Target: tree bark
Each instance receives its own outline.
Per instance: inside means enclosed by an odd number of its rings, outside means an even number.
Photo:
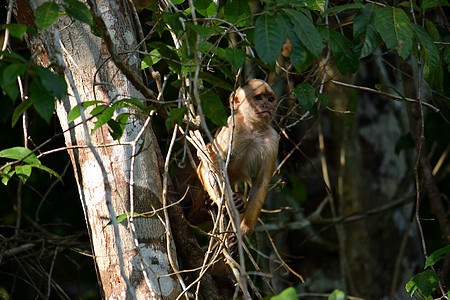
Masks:
[[[37,55],[38,63],[46,67],[57,62],[55,55],[55,47],[59,47],[55,33],[59,30],[63,58],[68,70],[74,79],[72,88],[67,77],[69,95],[57,104],[57,112],[72,162],[84,211],[104,298],[128,298],[151,299],[173,298],[180,294],[180,286],[174,275],[165,276],[173,272],[169,263],[166,242],[166,231],[163,223],[164,217],[158,218],[158,213],[151,217],[134,217],[133,224],[125,219],[116,226],[108,224],[119,215],[130,212],[132,206],[136,213],[150,212],[161,207],[162,185],[160,169],[161,163],[157,141],[149,125],[137,141],[134,157],[131,144],[123,144],[135,140],[144,125],[144,120],[136,117],[130,117],[120,142],[114,141],[105,125],[90,135],[91,144],[96,149],[90,148],[83,124],[76,126],[67,123],[68,112],[77,104],[76,92],[81,101],[97,100],[107,103],[125,98],[143,98],[109,59],[109,52],[101,39],[91,34],[89,26],[74,20],[67,16],[61,16],[54,25],[44,31],[39,38],[28,37],[28,43],[33,55]],[[137,47],[132,22],[124,12],[130,11],[126,1],[106,0],[97,3],[119,53],[126,53],[128,65],[139,75],[139,60],[136,54],[131,52]],[[18,23],[26,24],[35,28],[33,11],[43,2],[37,0],[17,0],[15,6],[15,13]],[[174,244],[171,239],[169,251],[173,251],[171,256],[176,257]],[[89,133],[93,127],[93,123],[88,121]],[[74,123],[82,123],[79,117]],[[96,159],[94,152],[99,153]],[[135,160],[132,166],[132,156]]]

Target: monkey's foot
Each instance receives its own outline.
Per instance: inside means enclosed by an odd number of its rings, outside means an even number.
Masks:
[[[236,192],[234,192],[232,197],[233,199],[234,204],[240,215],[241,214],[245,212],[245,202],[242,197],[240,193]]]

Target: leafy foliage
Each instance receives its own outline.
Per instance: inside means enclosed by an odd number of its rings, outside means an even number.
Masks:
[[[21,178],[25,182],[31,175],[32,169],[35,168],[42,170],[56,177],[62,181],[61,177],[54,171],[48,167],[44,166],[34,153],[29,149],[22,147],[12,147],[14,148],[5,149],[0,151],[0,158],[5,158],[14,160],[13,162],[4,166],[0,168],[0,177],[2,177],[2,183],[6,185],[11,177],[15,174]]]
[[[279,75],[278,69],[283,69],[292,82],[289,98],[299,115],[307,111],[317,120],[324,109],[330,109],[327,98],[318,90],[328,82],[321,83],[317,79],[325,64],[329,67],[331,58],[340,73],[352,75],[359,71],[361,61],[380,57],[379,52],[372,56],[377,49],[401,60],[407,60],[413,56],[423,63],[423,75],[435,92],[443,93],[445,105],[448,106],[448,88],[445,84],[450,70],[450,46],[439,42],[449,39],[447,31],[426,18],[420,11],[437,7],[435,1],[423,1],[415,4],[415,12],[425,21],[416,26],[409,9],[400,4],[396,6],[384,6],[360,1],[328,7],[326,0],[288,1],[264,0],[258,11],[252,2],[237,0],[218,2],[206,0],[193,0],[193,6],[182,0],[171,1],[172,11],[164,11],[154,2],[145,8],[150,11],[153,36],[147,44],[148,53],[142,54],[141,69],[145,71],[158,70],[165,76],[167,86],[163,92],[163,109],[168,110],[168,117],[161,123],[164,131],[170,130],[175,124],[186,125],[188,112],[195,111],[201,106],[209,124],[215,127],[225,125],[229,114],[225,108],[229,94],[235,89],[237,75],[249,65],[253,66],[251,71],[261,77]],[[0,88],[9,98],[14,109],[11,118],[13,127],[25,111],[32,108],[49,124],[54,113],[54,101],[67,96],[67,85],[64,79],[56,74],[61,68],[53,64],[47,68],[37,66],[34,57],[27,59],[16,53],[3,52],[0,64]],[[93,122],[92,132],[105,125],[114,140],[121,140],[128,122],[137,117],[148,116],[154,107],[134,98],[125,98],[106,103],[99,101],[88,101],[76,106],[69,113],[67,122],[76,127],[82,112]],[[85,4],[77,0],[42,3],[36,10],[34,19],[39,32],[28,26],[19,24],[2,25],[15,38],[22,39],[27,34],[35,35],[49,29],[60,16],[65,15],[96,30],[91,11]],[[32,150],[21,147],[0,150],[0,158],[8,160],[0,169],[0,175],[4,184],[15,174],[26,182],[34,169],[39,169],[59,178],[59,174],[44,166]],[[412,277],[405,287],[408,293],[429,299],[437,287],[438,279],[434,270],[428,269]],[[432,266],[450,251],[448,246],[433,253],[426,261],[425,268]],[[396,153],[414,146],[410,135],[406,134],[398,142],[395,148]],[[270,299],[297,299],[296,288],[290,287]],[[17,78],[27,79],[24,101],[16,104],[20,92]],[[357,97],[350,97],[346,108],[353,113],[358,105]],[[289,43],[291,48],[286,53],[287,65],[281,65],[280,52]],[[335,290],[328,299],[345,299],[343,291]],[[378,89],[386,87],[402,97],[408,103],[403,95],[393,87],[376,85]],[[302,199],[308,197],[305,186],[301,191]],[[341,14],[350,22],[341,23]],[[117,220],[122,221],[129,215],[123,214]],[[198,87],[198,95],[192,91]],[[294,180],[296,176],[285,176]],[[149,87],[155,84],[150,80]]]

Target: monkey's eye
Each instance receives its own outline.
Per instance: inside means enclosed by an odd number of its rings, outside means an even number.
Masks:
[[[258,101],[262,100],[262,96],[261,95],[257,95],[253,98]]]
[[[274,100],[274,98],[272,97],[268,97],[268,101],[270,102],[273,102]]]

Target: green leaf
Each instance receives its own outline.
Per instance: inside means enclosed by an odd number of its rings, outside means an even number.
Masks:
[[[48,92],[37,80],[33,80],[30,86],[30,92],[29,97],[35,109],[42,118],[49,124],[54,111],[55,110],[54,95]]]
[[[183,26],[180,20],[180,18],[183,18],[184,20],[185,16],[181,13],[175,13],[161,12],[161,17],[163,18],[164,22],[168,24],[170,28],[174,33],[178,34],[178,33],[183,31]]]
[[[151,42],[153,43],[149,43],[149,47],[154,48],[158,50],[162,57],[164,57],[171,70],[178,74],[182,73],[181,72],[181,68],[180,61],[179,57],[173,48],[168,46],[165,43],[161,42]]]
[[[64,79],[56,74],[50,71],[49,69],[38,66],[35,66],[34,70],[35,69],[43,86],[44,86],[47,91],[53,93],[54,96],[59,99],[62,99],[63,96],[67,94],[67,85]]]
[[[15,147],[6,149],[0,151],[0,158],[7,158],[15,160],[22,160],[22,158],[24,162],[28,164],[41,164],[40,160],[37,157],[30,149],[23,147]]]
[[[430,269],[424,270],[424,272],[414,275],[411,279],[406,285],[406,291],[412,296],[417,291],[421,298],[428,299],[433,299],[432,295],[438,286],[438,282],[439,280],[435,272]]]
[[[123,135],[126,123],[131,114],[127,113],[123,113],[118,115],[115,120],[112,119],[107,122],[111,130],[109,130],[110,133],[114,140],[120,140],[120,139]]]
[[[372,53],[380,43],[381,39],[375,27],[374,23],[375,15],[375,11],[379,7],[375,5],[370,3],[363,7],[357,14],[353,20],[353,35],[355,41],[361,41],[363,45],[361,49],[360,58],[366,57]]]
[[[91,129],[91,133],[95,132],[95,130],[102,126],[109,121],[112,117],[115,111],[116,110],[112,107],[107,106],[103,105],[102,105],[95,107],[91,112],[91,114],[96,116],[97,120],[94,124],[94,126],[92,130]]]
[[[340,33],[334,30],[329,29],[326,27],[320,27],[319,32],[321,33],[325,40],[327,40],[329,44],[333,54],[335,62],[339,70],[342,74],[353,73],[358,70],[359,62],[359,54],[354,51],[352,42]]]
[[[26,64],[19,63],[15,63],[6,67],[3,72],[2,81],[2,86],[7,86],[12,84],[16,85],[15,84],[17,77],[22,76],[25,72],[27,68]]]
[[[211,36],[223,33],[225,31],[224,30],[218,27],[212,26],[214,27],[207,27],[199,25],[191,24],[192,23],[187,23],[188,27],[190,28],[200,35],[200,37],[205,38],[209,36]]]
[[[294,88],[294,93],[298,100],[300,105],[305,109],[309,111],[311,111],[315,103],[315,99],[316,97],[314,88],[313,88],[309,83],[305,82],[298,85]]]
[[[224,89],[229,91],[233,91],[234,89],[229,83],[216,76],[209,72],[202,72],[199,74],[199,78],[204,80],[210,83],[214,86],[216,86]]]
[[[227,113],[218,95],[212,91],[208,91],[200,95],[203,111],[208,118],[216,125],[223,126],[227,124]]]
[[[117,216],[116,219],[118,223],[119,223],[127,219],[129,215],[130,216],[132,215],[129,213],[124,213],[122,214]],[[135,217],[142,217],[145,216],[141,213],[134,212],[133,215]],[[108,226],[112,225],[112,221],[109,221],[103,228],[102,230]]]
[[[87,6],[83,3],[79,1],[75,0],[63,0],[69,5],[65,6],[67,14],[76,19],[91,26],[95,25],[94,24],[93,17],[91,12]]]
[[[145,56],[143,60],[141,62],[141,69],[144,69],[152,66],[161,60],[161,55],[157,49],[153,49],[149,54],[150,55]]]
[[[213,0],[194,0],[194,6],[197,12],[198,12],[204,16],[207,17],[211,17],[216,13],[217,9],[217,7]]]
[[[285,13],[289,18],[293,26],[293,30],[297,37],[314,56],[318,58],[321,56],[322,51],[324,47],[321,36],[316,28],[309,18],[302,13],[298,11],[290,9],[286,9]],[[283,40],[285,40],[285,36]]]
[[[141,112],[145,112],[146,110],[146,108],[143,103],[139,100],[135,98],[127,98],[114,102],[114,103],[112,107],[123,107],[122,103],[123,104],[131,104],[131,107],[135,109],[138,108],[139,108]]]
[[[242,68],[244,64],[246,59],[246,55],[244,51],[242,49],[238,49],[226,48],[225,50],[220,57],[225,59],[226,60],[231,63],[232,67],[233,70],[236,71],[241,68]]]
[[[347,4],[335,6],[327,9],[321,14],[321,17],[325,17],[328,14],[334,13],[338,13],[349,9],[359,9],[363,7],[364,7],[364,5],[359,3],[350,3],[352,4]]]
[[[398,51],[399,56],[405,59],[409,56],[412,46],[412,42],[413,32],[411,24],[407,14],[402,9],[386,6],[376,11],[374,23],[377,30],[388,48]]]
[[[290,54],[289,55],[290,61],[295,68],[298,72],[302,72],[310,66],[314,59],[313,55],[311,53],[300,40],[294,30],[294,27],[288,15],[283,14],[281,20],[288,34],[288,37],[292,45]]]
[[[11,166],[7,166],[4,170],[0,172],[0,176],[2,177],[2,183],[6,186],[9,180],[15,173],[15,169],[14,168],[11,172]]]
[[[166,120],[166,124],[165,122],[166,127],[168,130],[174,126],[175,122],[180,125],[181,125],[186,111],[186,107],[184,106],[180,108],[172,108],[170,111],[169,117]]]
[[[255,33],[254,31],[255,39],[255,48],[260,58],[263,62],[268,64],[271,68],[274,68],[275,62],[278,57],[280,53],[283,42],[286,40],[287,34],[283,25],[281,21],[280,17],[275,17],[268,14],[260,15],[256,20],[255,25]]]
[[[305,0],[305,2],[308,8],[310,8],[310,9],[322,12],[324,12],[326,4],[326,0]],[[292,4],[292,1],[291,2]]]
[[[438,2],[435,0],[424,0],[418,3],[422,4],[420,6],[421,9],[427,9],[440,6],[449,6],[449,2],[446,0],[441,0]]]
[[[345,293],[343,291],[339,290],[335,289],[337,290],[335,290],[329,295],[328,300],[345,300]]]
[[[16,175],[20,177],[23,181],[24,184],[30,176],[32,171],[32,169],[31,165],[19,165],[15,167],[15,171]]]
[[[429,83],[439,63],[440,58],[439,53],[436,46],[433,42],[430,36],[423,28],[416,25],[412,24],[415,34],[415,35],[421,46],[421,53],[424,60],[424,77]]]
[[[27,100],[22,102],[14,109],[12,116],[12,120],[11,123],[13,128],[17,122],[24,112],[32,105],[31,101]]]
[[[59,11],[59,6],[54,2],[45,2],[35,9],[35,22],[37,26],[41,31],[52,25],[61,14]]]
[[[50,168],[41,164],[30,164],[31,167],[39,169],[48,173],[52,176],[56,177],[58,180],[62,182],[62,177],[56,172]]]
[[[23,38],[26,32],[28,32],[34,35],[36,34],[36,30],[28,26],[23,24],[18,24],[13,23],[9,24],[5,24],[1,26],[2,28],[7,29],[5,28],[9,29],[9,31],[10,35],[21,40],[23,40]]]
[[[80,117],[79,105],[75,105],[70,111],[68,115],[68,119],[67,123],[69,124],[75,120],[76,118]],[[100,103],[104,103],[101,101],[84,101],[86,102],[82,102],[81,104],[84,108],[85,110],[87,107]]]
[[[235,24],[239,27],[246,27],[251,25],[251,19],[246,17],[252,16],[251,10],[249,5],[247,1],[241,0],[233,0],[229,1],[225,4],[224,11],[225,19],[231,23]],[[238,21],[244,19],[244,18],[248,18],[247,19],[238,23]]]
[[[425,268],[432,266],[438,261],[445,255],[449,253],[450,253],[450,245],[448,245],[435,251],[428,257],[425,263]]]
[[[270,298],[270,300],[298,300],[298,298],[296,290],[294,287],[289,287],[284,290],[279,294]]]

